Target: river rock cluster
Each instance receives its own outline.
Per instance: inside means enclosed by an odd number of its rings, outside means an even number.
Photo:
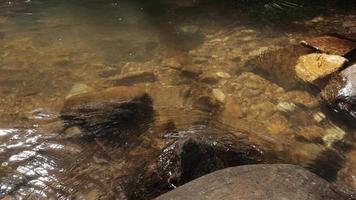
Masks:
[[[94,59],[95,55],[86,44],[76,43],[72,49],[62,48],[59,42],[53,44],[58,49],[49,56],[46,47],[39,51],[28,37],[6,42],[1,57],[4,66],[21,63],[24,68],[31,68],[35,63],[55,69],[43,82],[54,90],[58,87],[60,92],[67,91],[66,96],[39,96],[42,102],[52,100],[59,104],[59,117],[40,123],[38,134],[58,133],[53,140],[62,143],[58,146],[66,150],[52,157],[70,165],[69,169],[63,169],[65,178],[60,174],[48,189],[48,193],[63,197],[69,194],[75,199],[187,199],[198,199],[204,194],[209,199],[219,199],[223,197],[255,198],[332,199],[355,199],[356,180],[355,175],[356,161],[354,139],[348,126],[331,119],[329,111],[323,108],[323,103],[355,123],[355,89],[354,40],[332,35],[313,38],[316,33],[280,33],[266,29],[260,30],[247,24],[204,34],[205,40],[198,46],[185,52],[172,55],[159,55],[144,59],[126,60],[116,66],[106,66],[102,59]],[[11,174],[1,181],[10,183],[10,193],[17,193],[16,188],[31,190],[30,186],[38,184],[36,176],[21,168],[16,173],[20,178],[14,179]],[[204,31],[193,25],[184,25],[177,28],[184,37],[198,37]],[[47,141],[33,154],[43,157],[54,154]],[[323,31],[326,19],[317,18],[305,23],[306,28],[312,25]],[[18,82],[5,79],[13,71],[4,67],[0,76],[1,83],[10,85]],[[351,15],[342,26],[348,33],[354,27]],[[42,90],[42,86],[30,91],[23,89],[28,99]],[[177,6],[188,8],[200,1],[180,1]],[[26,116],[31,120],[47,113],[35,110]],[[4,99],[3,110],[10,109],[6,102],[23,104],[13,100],[17,96]],[[133,46],[145,46],[142,52],[158,50],[154,45],[137,44]],[[43,80],[42,71],[38,71],[36,80],[23,81],[24,85]],[[303,41],[303,45],[312,48],[306,48],[297,43],[309,34],[312,39]],[[72,66],[75,76],[67,75],[65,68]],[[270,165],[265,163],[286,163],[292,165]],[[224,168],[228,169],[205,176],[210,173]],[[61,88],[55,80],[63,80]],[[33,166],[40,165],[33,159]],[[94,80],[90,85],[82,83]],[[338,183],[336,187],[327,181]],[[0,18],[0,24],[7,20]],[[74,80],[79,83],[70,84]]]
[[[336,55],[314,53],[300,49],[292,45],[292,48],[297,49],[301,57],[294,55],[297,65],[294,72],[293,63],[288,64],[282,59],[284,47],[275,45],[250,52],[248,56],[244,56],[247,47],[235,48],[227,48],[222,45],[232,45],[237,38],[244,40],[253,40],[254,30],[238,30],[228,33],[212,35],[200,48],[190,51],[188,56],[184,55],[155,59],[151,61],[138,63],[132,62],[126,64],[118,75],[112,76],[107,80],[108,88],[102,91],[77,93],[68,98],[61,112],[61,117],[64,121],[63,138],[76,141],[91,137],[101,150],[95,158],[96,164],[84,161],[73,170],[73,176],[78,173],[104,185],[109,184],[101,181],[105,177],[114,182],[113,190],[123,198],[134,199],[150,199],[208,173],[231,166],[264,163],[284,163],[297,164],[307,168],[327,179],[337,180],[354,188],[353,162],[351,158],[340,157],[339,153],[351,150],[346,141],[347,135],[343,127],[326,118],[327,114],[320,107],[321,103],[316,96],[301,87],[297,87],[298,83],[303,83],[297,78],[319,87],[315,80],[329,78],[327,84],[333,84],[334,73],[348,78],[350,67],[341,71],[349,62],[346,58]],[[284,71],[296,75],[287,87],[279,86],[288,79],[283,79],[273,83],[269,74],[259,73],[266,68],[267,64],[260,61],[267,55],[275,56],[273,67],[283,66]],[[101,191],[99,187],[94,196],[107,196]],[[90,192],[79,198],[88,198],[94,194]],[[124,150],[112,149],[112,145],[121,148]],[[117,178],[111,180],[113,172]],[[329,90],[330,86],[326,85],[324,90]],[[346,163],[345,167],[341,168],[341,163]],[[292,55],[293,50],[285,51]],[[313,54],[304,55],[305,51]],[[248,36],[242,37],[243,32]],[[91,171],[99,172],[94,175]]]

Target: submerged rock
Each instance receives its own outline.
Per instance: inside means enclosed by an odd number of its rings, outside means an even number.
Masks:
[[[321,97],[333,108],[338,111],[344,114],[354,120],[356,120],[356,63],[341,72],[339,75],[334,77],[326,86],[321,93]]]
[[[337,37],[331,36],[320,36],[322,37],[318,37],[307,40],[300,42],[304,45],[315,49],[321,52],[331,54],[343,56],[347,55],[349,53],[356,48],[356,42],[349,40]]]
[[[356,150],[352,151],[346,155],[346,163],[344,168],[340,171],[339,172],[338,177],[339,181],[341,181],[351,187],[355,189],[356,189]]]
[[[177,187],[192,180],[214,171],[228,167],[239,165],[258,163],[262,162],[263,152],[255,146],[244,142],[243,138],[227,134],[219,136],[218,134],[214,133],[210,134],[205,132],[206,136],[193,136],[193,135],[180,139],[163,149],[155,163],[151,163],[147,168],[147,170],[138,182],[139,187],[135,193],[135,199],[150,199],[154,197]]]
[[[324,80],[321,80],[331,75],[342,68],[348,60],[338,55],[330,55],[326,54],[312,53],[314,54],[310,54],[303,56],[301,56],[298,60],[298,62],[295,68],[297,76],[304,81],[307,82],[318,85]]]
[[[115,87],[100,92],[96,92],[79,95],[72,97],[67,100],[61,113],[61,117],[64,121],[66,128],[79,127],[83,134],[84,135],[99,137],[118,137],[128,132],[139,132],[147,126],[153,119],[154,112],[152,105],[151,98],[147,95],[143,89],[136,87]],[[79,131],[75,131],[77,134]]]
[[[113,77],[109,80],[115,85],[131,85],[139,83],[155,82],[157,79],[155,75],[152,71],[139,71],[137,72],[133,72],[118,76],[119,77]]]
[[[74,96],[85,93],[92,91],[94,90],[87,85],[82,83],[78,83],[74,85],[73,85],[70,91],[66,97],[66,99],[67,99]]]
[[[316,175],[300,167],[292,165],[285,165],[280,164],[276,165],[249,165],[229,168],[212,173],[195,180],[155,199],[158,200],[205,200],[211,200],[222,199],[226,200],[241,199],[247,200],[270,199],[282,199],[305,200],[338,200],[347,199],[335,192],[331,185],[326,181],[320,178]]]

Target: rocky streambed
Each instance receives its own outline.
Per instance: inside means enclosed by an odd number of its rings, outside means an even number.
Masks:
[[[1,44],[1,69],[0,79],[4,85],[0,90],[3,97],[0,107],[3,114],[1,124],[6,128],[0,130],[2,144],[0,154],[2,160],[0,196],[6,199],[156,199],[187,199],[183,190],[204,192],[188,195],[192,200],[207,194],[208,199],[216,199],[226,195],[239,195],[244,198],[290,197],[292,189],[302,191],[294,194],[295,199],[304,199],[306,194],[311,199],[355,199],[355,91],[355,12],[341,14],[331,14],[297,22],[287,31],[278,26],[272,27],[257,27],[243,20],[230,26],[212,25],[200,27],[188,20],[175,28],[176,50],[146,38],[127,51],[129,57],[117,57],[98,51],[96,44],[72,41],[54,41],[55,48],[41,46],[35,39],[41,34],[35,32],[33,37],[17,37],[6,35]],[[41,27],[63,26],[62,22],[49,18]],[[37,75],[33,78],[23,75],[37,64],[44,66],[30,73]],[[121,39],[105,38],[106,44],[119,41],[126,45]],[[248,165],[205,175],[218,170],[239,165]],[[319,189],[312,189],[303,183],[315,182]],[[304,168],[289,165],[267,165],[276,163],[293,164]],[[247,181],[241,182],[234,180],[233,175]],[[117,64],[108,66],[108,59]],[[195,42],[192,46],[179,44]],[[157,196],[172,190],[168,195]],[[234,190],[241,187],[245,192]],[[265,184],[258,184],[260,178]],[[12,66],[22,66],[18,70]]]

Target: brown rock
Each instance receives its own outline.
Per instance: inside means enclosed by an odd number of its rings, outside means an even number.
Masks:
[[[155,82],[157,79],[153,71],[139,71],[137,72],[132,72],[120,75],[119,76],[110,78],[110,80],[115,86],[124,85],[133,85],[139,83]]]
[[[349,186],[355,189],[356,189],[356,151],[351,151],[353,152],[348,153],[345,166],[339,173],[339,175],[338,179]]]
[[[243,137],[239,137],[226,133],[221,135],[217,134],[222,130],[204,131],[203,130],[204,136],[190,136],[177,141],[165,148],[155,162],[150,165],[144,175],[139,182],[141,185],[135,193],[136,197],[131,199],[151,199],[156,196],[199,177],[217,170],[233,166],[245,164],[253,164],[262,162],[263,151],[252,144],[247,144]]]
[[[331,54],[337,55],[344,56],[349,53],[356,48],[356,42],[349,40],[332,36],[320,36],[322,37],[318,37],[307,40],[300,42],[304,45],[315,49],[321,52]]]
[[[292,165],[280,165],[248,165],[220,170],[195,180],[155,199],[158,200],[215,200],[219,199],[230,200],[240,199],[247,200],[277,199],[310,200],[341,200],[345,198],[335,192],[330,184],[316,175],[300,167]]]

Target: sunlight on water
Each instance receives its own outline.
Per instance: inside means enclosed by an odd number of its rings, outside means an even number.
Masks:
[[[300,40],[337,29],[349,34],[353,29],[352,20],[356,19],[356,13],[343,11],[317,18],[295,20],[281,27],[277,24],[267,24],[249,15],[244,7],[235,6],[230,1],[228,8],[213,2],[196,7],[187,0],[176,4],[172,1],[88,0],[49,1],[39,0],[0,0],[0,198],[12,196],[16,199],[127,199],[144,199],[159,194],[146,185],[151,180],[164,192],[177,186],[185,181],[174,179],[175,171],[169,168],[177,160],[166,155],[175,151],[182,140],[192,138],[204,138],[208,149],[224,143],[222,148],[229,153],[247,144],[249,150],[239,161],[226,159],[233,165],[255,163],[289,163],[301,165],[332,181],[354,180],[352,156],[355,151],[355,130],[333,113],[321,103],[316,91],[300,81],[295,75],[294,66],[299,56],[311,52],[298,44]],[[129,101],[122,108],[115,95],[129,96],[137,88],[148,93],[149,98],[144,96],[139,108],[133,112]],[[89,93],[88,97],[79,101],[79,105],[66,103],[83,93]],[[114,94],[99,92],[111,87],[124,87]],[[170,173],[162,175],[160,182],[151,177],[167,169]],[[135,118],[134,122],[124,120],[138,113],[148,119]],[[114,133],[125,135],[106,139],[106,134]],[[152,114],[146,106],[148,101],[153,108]],[[187,151],[198,151],[193,144]],[[147,176],[150,169],[159,171]],[[160,161],[164,168],[155,169]],[[102,101],[91,103],[94,98]],[[352,25],[344,26],[344,21]]]

